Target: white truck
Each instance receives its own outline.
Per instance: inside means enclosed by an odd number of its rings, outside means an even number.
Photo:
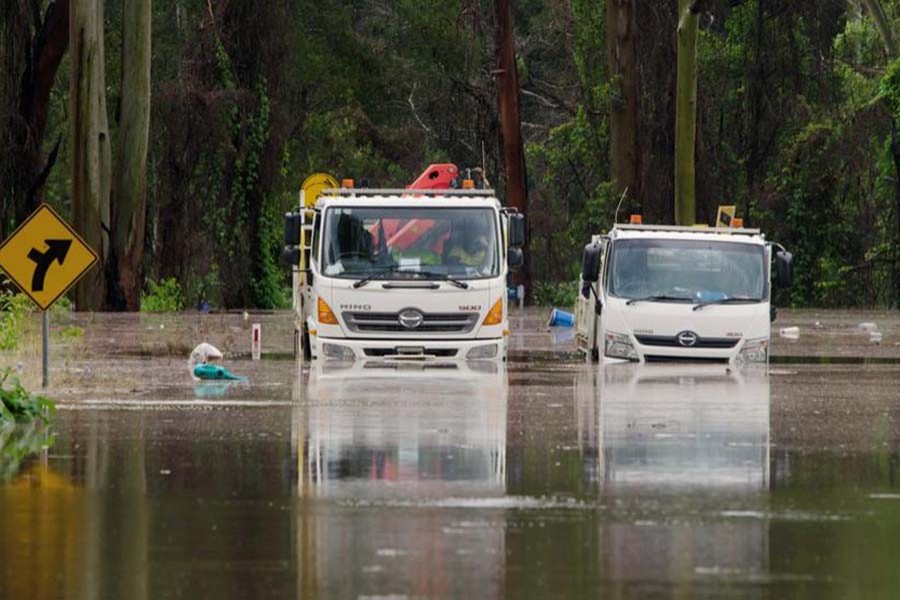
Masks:
[[[582,264],[581,293],[576,304],[576,339],[594,360],[654,362],[659,361],[687,361],[749,363],[767,363],[769,354],[770,324],[777,314],[771,302],[772,284],[785,288],[791,286],[793,257],[783,247],[771,244],[758,229],[716,227],[706,228],[625,224],[616,224],[607,234],[594,236],[584,251]]]
[[[354,360],[372,358],[409,359],[457,358],[462,359],[506,359],[508,331],[507,275],[523,263],[524,217],[513,210],[504,208],[491,189],[475,189],[467,179],[456,189],[356,189],[350,181],[342,189],[327,189],[308,200],[298,213],[286,215],[286,261],[295,266],[296,346],[306,359]],[[419,180],[429,181],[427,170]]]

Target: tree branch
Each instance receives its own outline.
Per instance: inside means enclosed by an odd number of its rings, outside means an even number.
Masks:
[[[38,203],[36,199],[40,190],[46,182],[52,169],[56,162],[61,144],[62,140],[62,136],[60,134],[54,147],[48,157],[45,165],[35,181],[30,188],[27,195],[27,201],[26,205],[30,207],[36,207]]]
[[[418,83],[414,83],[411,91],[407,101],[410,107],[412,113],[415,119],[426,133],[433,134],[433,132],[423,121],[419,116],[414,102],[414,95],[416,90],[418,86]]]

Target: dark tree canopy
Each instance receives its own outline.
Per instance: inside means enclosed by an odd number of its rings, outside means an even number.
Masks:
[[[142,272],[148,280],[176,279],[189,306],[205,298],[218,307],[277,307],[290,301],[286,269],[280,265],[280,215],[296,203],[301,181],[319,170],[387,186],[406,185],[431,161],[485,166],[489,179],[502,191],[504,177],[497,104],[494,3],[481,0],[308,0],[263,2],[154,0],[151,102]],[[880,0],[882,20],[872,11],[873,0],[711,0],[695,3],[699,25],[695,164],[697,221],[711,222],[719,204],[736,204],[746,224],[763,228],[769,238],[788,246],[797,256],[797,286],[783,301],[798,306],[896,306],[900,297],[900,74],[900,68],[883,37],[900,27],[900,0]],[[576,279],[579,251],[589,236],[610,226],[624,188],[629,188],[618,218],[640,211],[646,222],[673,222],[674,206],[677,2],[519,0],[513,3],[531,234],[530,263],[538,297],[553,298],[559,284]],[[69,98],[68,28],[57,26],[69,2],[0,0],[0,233],[6,234],[42,199],[71,215],[72,197],[69,175],[73,150],[66,115]],[[122,0],[105,2],[106,72],[110,135],[116,139],[122,101]]]

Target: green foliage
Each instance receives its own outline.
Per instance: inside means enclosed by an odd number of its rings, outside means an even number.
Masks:
[[[574,307],[577,298],[578,290],[578,281],[565,281],[557,283],[537,282],[533,287],[531,300],[533,304],[540,306],[547,306],[560,307],[571,309]]]
[[[174,312],[183,310],[185,304],[183,295],[178,281],[174,278],[167,278],[158,282],[151,280],[147,281],[147,289],[141,296],[141,303],[140,308],[141,312],[153,313]]]
[[[270,205],[264,213],[260,226],[261,246],[257,266],[257,275],[251,284],[255,306],[263,308],[290,308],[291,296],[282,281],[284,269],[279,260],[280,254],[283,247],[283,231],[280,213],[273,210]]]
[[[11,292],[0,292],[0,351],[17,349],[22,335],[22,329],[27,315],[33,306],[31,302],[24,294],[15,294]]]
[[[18,378],[12,375],[12,369],[6,368],[0,372],[0,423],[31,422],[37,421],[48,422],[50,418],[56,411],[54,403],[46,397],[28,392],[21,384]]]
[[[61,328],[59,332],[61,337],[65,339],[78,339],[83,338],[84,334],[84,329],[78,326],[74,325],[66,325]]]
[[[889,66],[879,85],[879,99],[885,102],[893,114],[895,119],[900,117],[900,57],[897,57]]]

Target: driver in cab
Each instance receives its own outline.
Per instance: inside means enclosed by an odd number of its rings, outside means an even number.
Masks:
[[[485,263],[488,256],[489,248],[488,236],[483,223],[475,222],[471,223],[463,223],[455,229],[448,242],[449,251],[445,252],[445,263],[449,265],[460,265],[470,267],[479,267]]]

